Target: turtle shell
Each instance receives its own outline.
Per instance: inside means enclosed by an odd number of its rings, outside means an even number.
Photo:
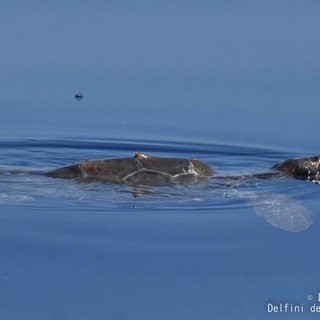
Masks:
[[[207,163],[197,159],[170,158],[155,157],[141,153],[136,153],[134,157],[130,158],[125,158],[107,159],[88,161],[54,170],[47,173],[48,176],[59,178],[81,178],[89,180],[96,180],[114,183],[124,183],[130,185],[165,185],[187,183],[198,183],[205,180],[213,175],[213,171]]]

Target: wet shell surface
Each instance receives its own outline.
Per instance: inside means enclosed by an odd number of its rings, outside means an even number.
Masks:
[[[81,178],[95,180],[99,180],[112,183],[123,183],[131,185],[163,185],[189,183],[197,183],[202,182],[213,175],[213,171],[209,165],[202,161],[197,159],[169,158],[159,157],[155,157],[141,153],[136,153],[134,157],[128,158],[107,159],[87,161],[69,166],[50,171],[46,175],[56,178]]]

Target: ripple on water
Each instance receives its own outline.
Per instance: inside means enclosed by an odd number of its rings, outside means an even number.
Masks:
[[[34,201],[34,198],[29,196],[23,195],[14,195],[2,193],[0,195],[0,203],[21,203]]]

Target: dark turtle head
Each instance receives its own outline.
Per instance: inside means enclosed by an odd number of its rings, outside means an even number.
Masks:
[[[320,157],[318,156],[308,158],[290,159],[282,162],[271,167],[278,170],[285,174],[301,180],[308,180],[318,182],[320,182]]]

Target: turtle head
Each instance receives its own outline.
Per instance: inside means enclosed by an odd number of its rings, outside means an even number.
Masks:
[[[272,168],[280,171],[289,176],[291,176],[297,179],[303,180],[307,180],[316,182],[320,183],[320,157],[318,156],[307,158],[291,159],[284,161],[273,166]]]

